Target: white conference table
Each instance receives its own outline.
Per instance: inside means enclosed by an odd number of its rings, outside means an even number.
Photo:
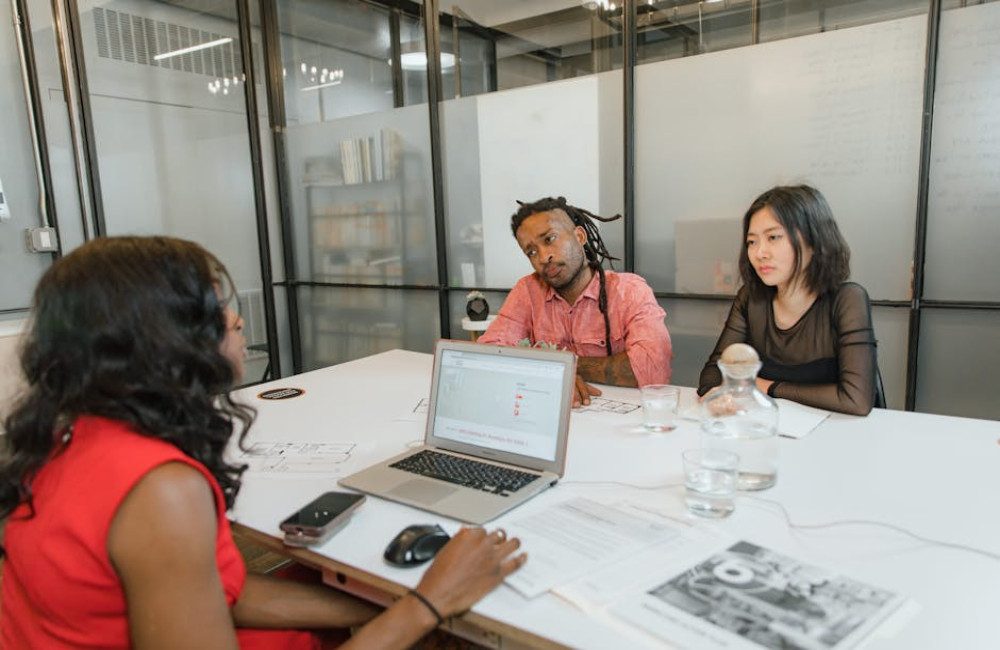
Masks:
[[[791,529],[776,502],[781,504],[795,524],[823,524],[838,521],[874,520],[897,526],[923,537],[974,547],[1000,556],[1000,426],[998,422],[875,409],[867,418],[834,414],[803,439],[781,439],[778,484],[770,490],[737,497],[735,514],[724,520],[700,520],[684,513],[680,450],[699,445],[698,423],[684,420],[671,434],[650,434],[640,428],[640,414],[572,413],[565,480],[486,527],[490,528],[574,496],[633,503],[729,536],[735,536],[908,597],[907,605],[864,642],[864,648],[1000,648],[1000,560],[962,550],[928,544],[884,527],[856,524],[817,529]],[[386,544],[401,528],[414,523],[443,522],[453,530],[456,521],[371,496],[336,536],[310,551],[282,548],[279,521],[322,492],[337,488],[336,479],[423,441],[424,418],[411,412],[429,390],[432,355],[396,350],[241,390],[235,395],[259,409],[248,442],[354,442],[353,452],[335,473],[248,472],[233,512],[236,528],[264,545],[322,569],[326,582],[383,604],[417,584],[425,567],[403,569],[390,566],[380,557]],[[492,647],[661,648],[670,646],[609,616],[594,616],[549,593],[530,600],[503,584],[453,625],[453,632]],[[274,387],[297,387],[306,393],[280,402],[257,399],[257,394]],[[638,403],[638,390],[603,386],[606,397]],[[684,399],[694,401],[694,391],[685,389]],[[628,485],[665,486],[642,490]]]

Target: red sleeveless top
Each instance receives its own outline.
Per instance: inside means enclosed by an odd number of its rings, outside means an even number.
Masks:
[[[232,608],[244,586],[247,571],[231,535],[222,489],[206,468],[171,444],[136,433],[126,423],[84,415],[76,421],[70,442],[43,467],[32,484],[35,516],[28,518],[29,508],[22,503],[8,519],[3,541],[7,555],[3,562],[0,595],[0,645],[6,650],[25,648],[127,648],[131,647],[124,590],[106,551],[108,531],[114,515],[128,493],[145,474],[166,462],[181,462],[201,471],[213,489],[218,517],[216,561],[228,605]],[[318,648],[317,641],[311,634],[299,631],[237,630],[241,648]]]

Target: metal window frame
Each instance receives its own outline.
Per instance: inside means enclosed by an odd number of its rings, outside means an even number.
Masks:
[[[44,118],[42,111],[41,90],[37,70],[34,44],[28,7],[25,0],[12,0],[16,37],[18,45],[18,53],[21,60],[23,81],[25,88],[29,123],[32,137],[40,195],[39,205],[42,215],[42,225],[54,228],[58,233],[58,220]],[[63,242],[61,237],[56,237],[57,247],[50,255],[54,261],[62,255]]]

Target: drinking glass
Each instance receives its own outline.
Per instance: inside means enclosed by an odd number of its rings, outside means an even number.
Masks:
[[[640,387],[643,416],[643,425],[647,430],[657,432],[668,432],[674,430],[677,425],[677,414],[680,397],[680,390],[675,386],[656,384],[651,384]]]
[[[719,518],[727,517],[733,512],[739,464],[739,455],[729,451],[710,449],[688,449],[682,453],[686,492],[685,499],[687,508],[691,513],[701,516]]]

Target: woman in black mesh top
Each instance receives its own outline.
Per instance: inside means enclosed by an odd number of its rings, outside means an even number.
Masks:
[[[722,333],[700,376],[698,394],[703,395],[723,382],[716,363],[724,349],[732,343],[746,343],[756,348],[763,364],[757,380],[758,388],[771,396],[790,399],[810,406],[857,415],[866,415],[876,402],[877,365],[869,299],[865,288],[848,280],[850,251],[837,226],[828,203],[817,189],[803,185],[775,187],[761,194],[743,216],[744,247],[738,262],[743,283],[736,297]]]

